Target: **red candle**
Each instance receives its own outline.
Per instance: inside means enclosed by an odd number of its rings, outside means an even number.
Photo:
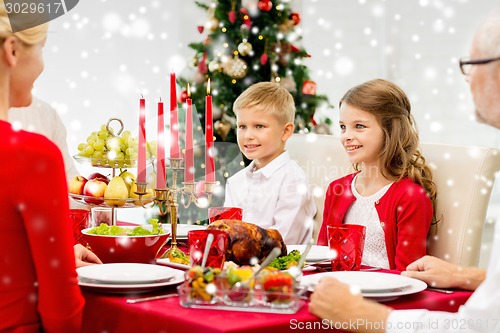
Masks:
[[[157,171],[156,188],[162,189],[166,189],[166,179],[165,156],[164,129],[164,107],[163,103],[160,98],[158,105],[158,119],[157,126],[158,124],[157,137]]]
[[[190,88],[188,83],[187,91],[188,93],[188,97],[186,100],[187,106],[186,113],[185,136],[185,160],[184,181],[187,183],[194,183],[195,170],[194,167],[193,137],[192,112],[192,100],[190,97]]]
[[[214,165],[213,148],[214,144],[213,139],[213,129],[212,102],[212,98],[210,94],[210,78],[207,85],[207,93],[205,105],[206,110],[205,119],[205,139],[206,143],[205,160],[205,182],[215,182],[215,175],[214,171],[215,167]]]
[[[146,115],[145,104],[145,100],[141,95],[140,104],[139,127],[138,141],[137,174],[137,183],[146,183],[146,133],[145,129]]]
[[[179,136],[178,133],[178,112],[177,108],[176,85],[176,78],[175,73],[171,73],[170,78],[170,135],[171,140],[170,145],[170,158],[180,158]]]

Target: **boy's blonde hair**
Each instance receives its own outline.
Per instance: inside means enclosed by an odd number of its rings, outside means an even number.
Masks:
[[[293,97],[288,91],[277,83],[269,82],[260,82],[250,86],[236,99],[233,105],[233,110],[236,115],[243,109],[252,108],[256,108],[262,111],[276,116],[278,120],[284,124],[289,122],[294,123],[295,113],[296,108]]]

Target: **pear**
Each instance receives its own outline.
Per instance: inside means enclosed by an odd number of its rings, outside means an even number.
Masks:
[[[125,182],[125,183],[129,192],[132,185],[135,181],[135,175],[125,169],[125,170],[121,172],[119,176],[122,177]]]
[[[142,196],[142,204],[146,204],[152,202],[151,198],[155,197],[154,196],[153,191],[150,187],[146,187],[146,194]],[[135,193],[137,190],[137,185],[135,181],[134,181],[131,186],[129,193],[129,197],[131,198],[138,199],[139,197],[140,196]],[[134,205],[138,206],[142,205],[141,204],[140,200],[134,200]]]
[[[114,176],[110,181],[104,193],[105,203],[110,206],[119,207],[125,205],[129,192],[125,182],[123,178],[119,176]]]

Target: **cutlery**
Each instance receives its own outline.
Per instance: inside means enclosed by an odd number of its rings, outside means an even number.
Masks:
[[[132,304],[149,301],[167,298],[176,297],[179,295],[177,294],[166,294],[168,295],[163,295],[148,297],[131,299],[127,299],[126,302],[130,304]]]
[[[302,269],[306,260],[306,258],[314,242],[314,240],[312,239],[310,239],[303,253],[302,254],[297,266],[300,268],[298,269]]]
[[[427,287],[427,290],[432,291],[448,294],[451,294],[455,292],[452,290],[437,288],[431,287]]]
[[[203,270],[205,268],[209,253],[210,247],[211,246],[214,239],[214,235],[210,233],[207,237],[206,244],[204,250],[201,266]]]

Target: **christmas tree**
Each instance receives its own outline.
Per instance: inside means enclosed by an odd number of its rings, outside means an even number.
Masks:
[[[207,34],[203,42],[189,44],[195,53],[190,69],[177,80],[183,88],[189,83],[191,88],[191,95],[202,125],[204,121],[206,88],[206,80],[211,79],[214,112],[214,134],[217,141],[236,142],[235,125],[236,118],[232,110],[233,101],[248,87],[254,83],[264,81],[273,81],[282,85],[294,96],[296,107],[295,132],[309,133],[317,124],[314,115],[317,108],[324,103],[330,106],[326,96],[316,94],[316,83],[310,78],[308,69],[303,63],[303,59],[311,56],[297,43],[302,39],[296,28],[300,21],[300,15],[292,10],[286,1],[254,0],[214,0],[210,3],[196,2],[198,6],[208,12],[208,23],[204,26],[198,26],[198,32]],[[181,94],[181,101],[183,104],[188,94],[184,90]],[[330,125],[330,119],[324,119],[325,124]]]

